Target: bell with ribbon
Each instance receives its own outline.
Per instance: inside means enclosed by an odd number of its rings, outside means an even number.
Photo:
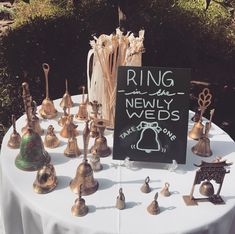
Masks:
[[[20,148],[20,152],[16,158],[15,163],[16,167],[22,170],[29,171],[34,171],[39,169],[44,165],[48,164],[50,162],[50,158],[49,154],[45,151],[42,140],[39,134],[33,131],[31,119],[32,113],[31,101],[32,99],[29,92],[29,88],[27,83],[23,83],[22,85],[23,89],[23,97],[24,105],[27,117],[28,125],[27,131],[23,134],[21,141]]]
[[[16,131],[15,116],[16,115],[12,115],[12,121],[13,129],[13,133],[11,135],[7,145],[9,145],[7,146],[13,149],[16,149],[20,147],[21,138],[20,134]]]
[[[149,153],[153,151],[161,151],[162,149],[160,141],[158,135],[161,131],[162,129],[159,127],[157,122],[149,122],[141,121],[139,125],[137,126],[137,130],[141,130],[140,137],[136,145],[136,148],[139,150],[144,151],[147,153]]]

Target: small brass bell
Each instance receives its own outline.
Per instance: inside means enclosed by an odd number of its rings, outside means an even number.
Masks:
[[[99,155],[93,155],[90,160],[90,164],[93,170],[93,171],[98,172],[96,171],[101,171],[103,168],[102,164],[100,163],[100,159]]]
[[[13,129],[13,133],[11,135],[7,145],[11,148],[14,149],[20,148],[21,137],[19,133],[16,131],[15,116],[16,115],[12,115],[12,121]]]
[[[196,110],[194,116],[190,119],[194,122],[199,122],[200,118],[200,113],[201,115],[200,110],[200,108],[196,108],[198,109]]]
[[[64,155],[71,158],[77,157],[81,155],[81,152],[78,146],[76,137],[72,136],[74,137],[70,137],[68,140],[68,143],[66,149],[64,151]]]
[[[54,127],[51,125],[50,124],[47,130],[47,133],[44,140],[44,145],[49,148],[55,148],[59,146],[60,145],[60,141],[54,132]]]
[[[214,189],[213,184],[209,181],[204,181],[201,185],[199,190],[201,194],[205,196],[210,197],[214,195]]]
[[[201,138],[203,134],[203,130],[204,126],[201,122],[200,120],[199,122],[195,123],[193,127],[189,132],[188,136],[192,139],[197,140]]]
[[[43,67],[44,72],[45,76],[46,90],[46,97],[43,101],[40,109],[39,112],[42,117],[46,119],[51,119],[57,116],[57,111],[52,100],[50,100],[49,95],[48,75],[50,69],[49,64],[43,63],[42,67]]]
[[[31,118],[30,118],[32,114],[31,111],[32,111],[31,106],[31,97],[29,91],[28,85],[27,83],[23,83],[22,85],[23,89],[23,97],[24,105],[27,117],[28,124],[28,128],[27,130],[23,135],[21,141],[20,148],[20,152],[17,156],[15,162],[16,167],[22,170],[29,171],[34,171],[39,169],[44,165],[48,164],[50,162],[50,158],[49,154],[45,151],[42,140],[39,134],[33,131],[32,127]]]
[[[71,108],[73,105],[74,104],[70,95],[68,91],[68,82],[66,78],[65,82],[66,90],[65,89],[65,94],[64,94],[62,99],[60,103],[60,105],[63,109],[65,107],[67,108]]]
[[[149,185],[150,179],[148,175],[145,180],[143,185],[142,185],[140,189],[143,193],[147,193],[151,192],[151,189]]]
[[[66,109],[68,108],[64,107],[63,108],[63,114],[59,120],[58,123],[62,128],[64,126],[68,116],[68,112],[67,114]]]
[[[160,194],[163,196],[167,197],[171,195],[170,191],[169,193],[169,188],[170,184],[166,182],[164,187],[161,191]]]
[[[120,188],[119,191],[119,195],[117,196],[116,203],[116,208],[120,210],[124,209],[125,207],[125,197],[123,193],[122,188]]]
[[[75,178],[70,182],[70,186],[71,190],[75,193],[79,193],[81,183],[83,185],[82,194],[83,195],[88,195],[93,193],[97,191],[99,185],[97,181],[94,179],[93,175],[93,171],[91,165],[87,162],[88,146],[90,134],[90,131],[88,127],[88,120],[85,127],[85,128],[83,132],[84,152],[84,158],[83,162],[79,165],[77,169]]]
[[[155,195],[154,199],[151,203],[147,208],[147,211],[152,215],[158,215],[156,214],[160,213],[160,209],[157,201],[158,195],[158,191]]]
[[[210,146],[210,141],[208,137],[208,133],[210,128],[209,122],[207,122],[205,128],[205,132],[202,137],[201,137],[196,145],[192,147],[192,152],[197,155],[204,157],[209,157],[213,154],[212,153]]]
[[[91,104],[92,110],[90,117],[91,121],[92,119],[90,126],[90,133],[91,137],[95,138],[96,137],[99,135],[98,129],[97,126],[96,126],[94,121],[98,118],[98,113],[101,106],[101,104],[100,104],[96,101],[92,101],[94,102],[89,102],[90,106]]]
[[[75,116],[76,119],[81,120],[87,120],[88,118],[87,103],[86,101],[85,103],[85,86],[82,87],[83,92],[82,97],[82,101],[79,105],[79,109],[77,114]]]
[[[82,197],[82,183],[80,186],[79,193],[79,197],[75,200],[75,204],[72,206],[71,211],[74,216],[77,216],[81,217],[86,215],[87,214],[89,210],[85,203],[85,201]]]
[[[33,184],[33,188],[36,193],[43,194],[51,192],[57,185],[57,179],[55,170],[53,165],[51,164],[47,164],[49,165],[45,165],[40,169],[38,170],[37,174],[36,179]]]
[[[76,136],[75,137],[79,135],[79,133],[77,129],[75,128],[79,127],[73,123],[73,115],[68,114],[70,115],[68,116],[64,125],[61,131],[60,130],[60,135],[65,138],[71,138],[72,136]]]
[[[99,155],[99,157],[106,157],[110,155],[111,154],[111,150],[107,145],[107,140],[104,136],[104,132],[106,125],[107,121],[103,119],[95,119],[94,121],[94,125],[98,128],[99,134],[99,135],[95,140],[94,146],[92,146],[91,151],[92,155]]]

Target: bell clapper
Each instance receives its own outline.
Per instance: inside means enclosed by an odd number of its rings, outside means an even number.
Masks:
[[[119,195],[117,196],[116,203],[116,208],[120,210],[124,209],[125,207],[125,198],[122,188],[120,188],[119,191]]]
[[[147,193],[151,192],[151,189],[149,185],[150,179],[150,178],[148,175],[145,180],[143,185],[142,185],[140,189],[143,193]]]
[[[154,199],[147,208],[147,211],[152,215],[158,215],[156,214],[160,213],[160,209],[157,201],[158,197],[158,192],[157,192],[154,197]]]
[[[11,135],[7,145],[9,145],[7,146],[13,149],[17,149],[20,148],[21,137],[19,133],[16,130],[16,124],[15,115],[12,115],[12,121],[13,129],[13,133]]]

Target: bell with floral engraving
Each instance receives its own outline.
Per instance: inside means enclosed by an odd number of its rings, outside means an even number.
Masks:
[[[50,158],[49,154],[45,151],[42,140],[39,134],[33,131],[32,126],[31,117],[32,113],[31,102],[31,97],[29,91],[28,85],[27,83],[23,83],[22,85],[23,89],[23,100],[28,122],[28,127],[27,131],[23,134],[21,141],[20,148],[20,152],[16,158],[15,163],[16,167],[22,170],[27,171],[34,171],[39,169],[44,165],[48,164],[50,162]]]

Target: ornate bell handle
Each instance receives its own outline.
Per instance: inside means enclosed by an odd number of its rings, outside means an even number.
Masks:
[[[84,161],[87,161],[88,147],[90,135],[90,130],[88,126],[89,120],[87,120],[86,123],[85,128],[83,132],[83,136],[84,148]]]
[[[50,68],[49,64],[45,63],[43,63],[42,66],[44,73],[45,77],[46,89],[46,99],[49,99],[49,90],[48,79],[48,75]]]
[[[200,122],[201,120],[203,115],[207,107],[211,104],[211,100],[212,96],[210,93],[209,89],[207,88],[205,88],[199,95],[198,103],[200,107],[201,112],[200,117]]]

